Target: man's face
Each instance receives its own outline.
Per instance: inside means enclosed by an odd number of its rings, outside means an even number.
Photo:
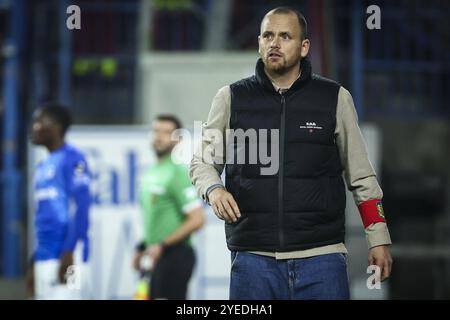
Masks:
[[[282,74],[288,71],[297,65],[302,57],[304,57],[308,54],[309,46],[309,40],[301,40],[301,31],[297,16],[292,13],[287,14],[268,14],[263,20],[261,26],[261,33],[258,38],[259,44],[259,52],[267,70],[274,73]]]
[[[33,115],[32,119],[32,123],[30,137],[32,143],[38,145],[42,145],[46,146],[51,144],[51,143],[60,133],[60,125],[49,116],[40,110],[36,110]]]
[[[176,128],[176,125],[171,121],[165,121],[155,120],[152,125],[152,134],[153,132],[152,146],[159,157],[163,156],[170,153],[178,141],[172,140],[172,134]]]

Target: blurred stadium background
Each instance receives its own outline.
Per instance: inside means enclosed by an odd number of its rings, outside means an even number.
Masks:
[[[24,274],[32,246],[32,203],[30,195],[31,171],[40,154],[28,145],[27,132],[33,110],[43,101],[60,100],[72,108],[77,126],[70,133],[69,138],[87,151],[94,169],[96,203],[92,211],[94,246],[90,278],[93,282],[92,299],[132,299],[136,276],[130,269],[131,252],[139,236],[139,215],[135,194],[141,168],[154,160],[148,146],[147,128],[152,117],[163,111],[177,114],[188,129],[194,129],[194,121],[205,121],[213,97],[219,88],[252,73],[257,56],[257,38],[260,20],[269,9],[281,5],[293,5],[304,13],[309,23],[312,50],[310,54],[314,71],[335,79],[349,89],[354,98],[362,128],[385,195],[385,209],[393,242],[394,270],[390,280],[379,290],[368,290],[366,268],[367,250],[361,221],[354,205],[348,196],[347,229],[347,245],[350,252],[349,271],[352,299],[450,299],[450,39],[450,2],[443,0],[379,0],[375,1],[327,0],[280,1],[252,0],[0,0],[0,135],[2,149],[0,163],[0,299],[25,299]],[[199,259],[190,290],[190,299],[227,299],[229,256],[225,246],[222,225],[209,213],[207,226],[197,234],[195,241]],[[381,30],[366,29],[366,8],[374,3],[381,8]],[[81,8],[81,30],[68,30],[66,8],[74,3]]]

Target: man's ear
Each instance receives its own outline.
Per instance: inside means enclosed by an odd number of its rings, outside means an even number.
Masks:
[[[309,52],[310,46],[310,40],[308,39],[304,39],[302,42],[300,50],[301,50],[301,57],[303,58],[307,56]]]
[[[261,57],[261,50],[260,41],[261,37],[259,34],[258,39],[258,52]]]
[[[51,129],[54,135],[56,135],[61,138],[64,139],[65,135],[63,128],[59,123],[56,123],[53,127],[52,125],[52,129]]]

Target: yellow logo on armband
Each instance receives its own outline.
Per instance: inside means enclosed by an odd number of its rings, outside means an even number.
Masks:
[[[383,207],[381,202],[378,202],[376,203],[378,214],[381,218],[385,219],[385,217]]]

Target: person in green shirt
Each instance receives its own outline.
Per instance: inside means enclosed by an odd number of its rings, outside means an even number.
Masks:
[[[160,115],[152,123],[152,146],[157,157],[157,162],[146,171],[142,177],[140,195],[140,201],[144,217],[144,241],[139,245],[133,262],[136,270],[140,269],[140,260],[145,255],[149,255],[153,263],[150,284],[150,299],[186,299],[187,286],[192,273],[195,262],[195,255],[190,238],[193,233],[204,225],[205,220],[204,209],[190,180],[186,166],[174,162],[171,155],[173,149],[179,141],[173,139],[174,131],[181,128],[181,123],[177,118],[171,115]]]

